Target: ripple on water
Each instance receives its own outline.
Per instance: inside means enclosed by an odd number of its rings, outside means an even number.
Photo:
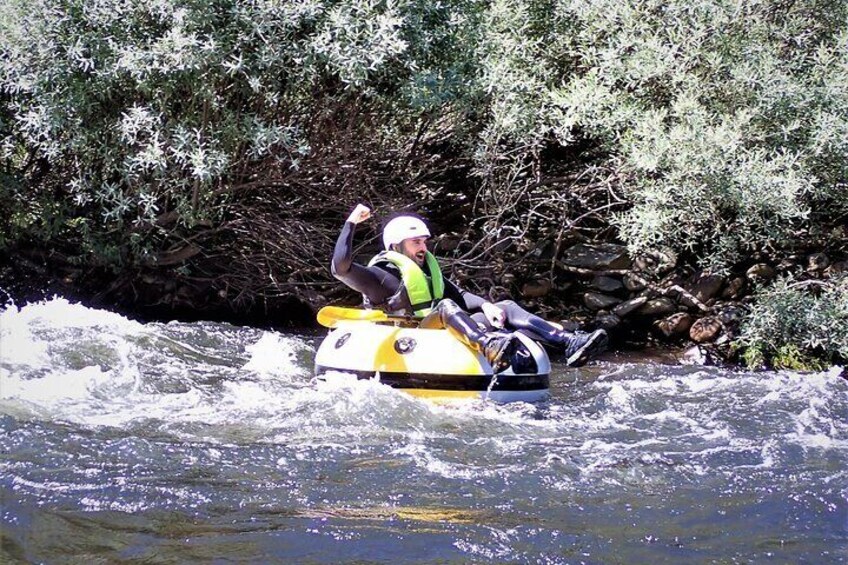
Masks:
[[[142,324],[57,299],[0,312],[0,427],[0,484],[4,493],[6,537],[37,561],[62,561],[61,547],[83,547],[94,559],[113,560],[159,556],[267,561],[419,560],[540,562],[679,561],[753,561],[770,555],[784,561],[831,562],[848,539],[848,385],[834,373],[764,373],[630,363],[600,363],[578,370],[555,366],[550,402],[501,405],[476,400],[437,405],[369,381],[354,381],[340,374],[318,381],[311,377],[312,338],[220,324]],[[52,528],[55,536],[26,537],[34,524]]]

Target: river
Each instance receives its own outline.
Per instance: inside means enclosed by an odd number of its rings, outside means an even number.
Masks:
[[[823,373],[758,372],[653,363],[612,356],[577,370],[554,364],[551,401],[501,405],[480,401],[435,405],[369,381],[351,383],[340,375],[318,383],[310,373],[319,335],[293,335],[216,323],[141,323],[57,298],[20,308],[9,304],[0,311],[0,487],[2,495],[2,563],[176,563],[180,562],[317,563],[848,563],[848,383],[835,368]]]

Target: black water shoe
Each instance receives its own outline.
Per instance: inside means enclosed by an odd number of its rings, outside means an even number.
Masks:
[[[484,340],[482,344],[482,352],[492,367],[495,373],[501,372],[509,367],[513,353],[518,345],[519,340],[513,336],[509,335],[489,335]]]
[[[600,329],[590,333],[580,332],[564,332],[566,337],[564,341],[566,362],[567,366],[572,367],[579,367],[584,365],[590,360],[606,350],[608,342],[608,336],[605,330]]]

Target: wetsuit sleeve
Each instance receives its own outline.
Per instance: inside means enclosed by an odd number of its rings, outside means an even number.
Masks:
[[[445,297],[453,300],[462,307],[465,311],[475,312],[479,310],[486,299],[475,294],[460,288],[450,280],[445,279]]]
[[[351,222],[346,222],[336,243],[331,263],[331,272],[336,278],[354,290],[363,294],[371,305],[376,306],[384,305],[388,299],[397,293],[400,286],[400,280],[383,269],[376,267],[368,267],[357,264],[353,260],[353,241],[355,225]]]
[[[336,243],[331,263],[331,270],[333,275],[344,282],[343,278],[351,269],[353,262],[353,241],[355,224],[346,221]]]

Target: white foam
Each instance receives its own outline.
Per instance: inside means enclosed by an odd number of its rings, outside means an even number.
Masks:
[[[372,380],[360,380],[344,373],[330,373],[320,380],[309,381],[305,340],[268,331],[219,329],[216,325],[140,324],[115,315],[56,299],[19,309],[11,305],[0,313],[0,398],[4,399],[0,410],[90,426],[147,427],[183,438],[217,443],[248,440],[293,445],[293,458],[334,457],[337,452],[354,453],[375,446],[403,446],[391,454],[404,457],[422,472],[445,478],[465,480],[520,472],[538,456],[580,461],[582,472],[608,475],[619,461],[637,461],[659,469],[674,468],[675,472],[694,472],[680,465],[663,466],[664,454],[689,454],[699,465],[744,468],[740,460],[756,468],[778,468],[788,451],[779,447],[788,442],[810,450],[848,449],[848,406],[845,383],[834,370],[818,374],[725,372],[717,369],[632,367],[582,385],[574,403],[553,400],[548,408],[522,403],[504,405],[478,400],[440,404],[413,397]],[[774,420],[782,444],[764,447],[760,429]],[[462,444],[467,447],[461,458],[444,445]]]
[[[24,380],[10,376],[4,379],[0,396],[4,399],[16,399],[25,401],[44,407],[56,407],[60,404],[67,401],[78,401],[90,398],[92,389],[103,383],[110,374],[95,366],[91,366],[76,371],[51,373],[41,378]]]
[[[256,372],[261,375],[272,376],[289,376],[303,374],[304,370],[296,364],[296,360],[298,353],[307,346],[295,339],[284,337],[274,332],[265,332],[257,342],[245,348],[250,357],[249,361],[243,366],[243,370]]]
[[[267,409],[279,396],[280,386],[291,386],[291,377],[304,372],[296,363],[297,355],[306,346],[301,340],[267,332],[255,343],[246,348],[248,359],[241,370],[229,360],[238,353],[239,341],[222,341],[214,328],[176,324],[140,324],[113,313],[90,309],[60,298],[55,299],[19,308],[11,305],[0,313],[3,349],[0,358],[0,396],[4,401],[3,410],[90,426],[124,426],[159,420],[161,429],[186,429],[185,424],[225,424],[241,425],[245,418],[273,419]],[[200,349],[187,336],[209,333]],[[215,345],[227,348],[227,361],[216,360]]]
[[[610,407],[628,412],[632,411],[632,394],[619,383],[614,383],[607,393],[606,397],[609,402]]]
[[[10,304],[0,312],[0,331],[13,333],[22,329],[48,329],[57,330],[75,328],[108,328],[129,333],[136,331],[141,328],[142,324],[130,320],[118,314],[108,311],[89,308],[60,297],[55,297],[48,300],[29,304],[21,308]]]
[[[0,361],[3,365],[0,369],[0,375],[9,374],[20,369],[20,367],[45,366],[49,365],[48,343],[46,341],[36,340],[30,331],[24,324],[21,328],[17,320],[13,320],[7,314],[8,310],[0,314]]]
[[[57,364],[54,351],[58,347],[79,339],[80,330],[90,335],[107,336],[119,336],[124,339],[129,335],[136,335],[144,326],[113,313],[90,309],[62,298],[54,298],[47,301],[26,305],[22,309],[10,304],[0,312],[0,373],[2,389],[10,385],[8,379],[14,375],[19,375],[38,370],[54,370]]]

